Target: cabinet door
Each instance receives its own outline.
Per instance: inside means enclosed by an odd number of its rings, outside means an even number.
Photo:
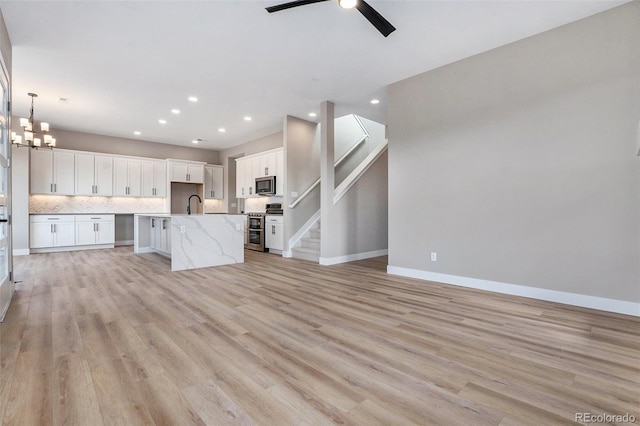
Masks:
[[[32,149],[31,152],[30,191],[33,194],[51,194],[53,191],[53,151],[47,150],[38,150]]]
[[[114,244],[115,240],[114,223],[106,221],[95,222],[96,228],[96,235],[95,244]]]
[[[205,199],[214,199],[213,193],[214,189],[213,190],[214,180],[214,168],[210,166],[205,166],[204,187],[204,195]]]
[[[128,194],[130,196],[137,197],[141,197],[141,172],[142,172],[140,160],[128,160],[128,185],[129,189]]]
[[[189,164],[188,171],[189,169],[189,182],[194,183],[203,183],[204,181],[204,165],[193,164]]]
[[[74,195],[75,189],[75,154],[71,153],[57,151],[53,151],[54,191],[56,194],[63,195]]]
[[[167,194],[167,166],[165,162],[155,162],[155,196],[165,198]]]
[[[159,235],[158,231],[159,227],[159,220],[156,218],[150,218],[150,247],[153,249],[157,249],[159,239]]]
[[[255,181],[256,177],[261,176],[259,172],[260,164],[259,158],[254,157],[247,160],[247,165],[245,169],[245,175],[246,185],[248,188],[248,197],[255,197]]]
[[[258,157],[259,164],[258,171],[257,169],[258,175],[255,177],[266,176],[271,176],[276,174],[276,162],[275,153],[268,153]]]
[[[44,248],[53,246],[53,224],[44,222],[40,223],[30,223],[30,248]]]
[[[109,196],[113,195],[113,158],[108,156],[103,156],[95,155],[95,178],[94,182],[96,195],[105,196]]]
[[[155,162],[151,161],[142,161],[141,168],[141,195],[144,197],[151,197],[155,196]]]
[[[187,163],[172,162],[170,167],[171,171],[170,177],[172,182],[187,182],[188,167]]]
[[[114,172],[113,187],[113,195],[118,196],[126,196],[128,192],[128,163],[127,159],[121,158],[114,158],[113,168]]]
[[[245,174],[246,162],[242,160],[236,160],[236,198],[246,198],[245,191],[247,191],[245,188],[245,178],[246,178]]]
[[[217,199],[224,199],[224,167],[213,167],[213,194],[212,198]]]
[[[170,221],[166,218],[162,218],[160,221],[160,244],[158,249],[169,254],[171,250],[170,239]]]
[[[58,247],[75,246],[75,222],[61,222],[53,224],[54,228],[54,246]]]
[[[76,223],[76,239],[75,241],[76,245],[92,245],[96,244],[96,235],[95,222],[89,221],[84,221]]]
[[[95,156],[88,154],[75,154],[75,195],[94,195],[94,189],[95,181],[94,183],[95,169]]]

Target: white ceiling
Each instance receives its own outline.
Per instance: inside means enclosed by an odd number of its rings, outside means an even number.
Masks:
[[[269,14],[263,8],[285,1],[0,1],[0,5],[13,47],[13,115],[28,116],[30,92],[39,93],[35,103],[35,120],[49,121],[54,132],[58,128],[193,147],[192,139],[206,139],[198,148],[222,149],[282,130],[283,117],[287,114],[308,119],[308,112],[318,112],[321,101],[333,100],[338,115],[352,112],[386,123],[386,86],[393,82],[588,16],[618,5],[626,1],[405,1],[368,1],[398,29],[386,39],[356,10],[342,10],[333,0]],[[191,94],[200,98],[196,104],[186,100]],[[368,102],[375,97],[383,101],[375,107]],[[171,108],[180,108],[180,115],[171,114]],[[160,118],[168,120],[164,126],[157,123]],[[66,104],[59,101],[60,96],[70,100]],[[254,119],[250,122],[243,121],[247,114]],[[133,136],[137,129],[143,135]]]

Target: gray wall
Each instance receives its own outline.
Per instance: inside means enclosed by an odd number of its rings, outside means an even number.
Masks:
[[[0,53],[10,79],[12,75],[12,45],[9,37],[7,28],[1,10],[0,12]]]
[[[633,302],[640,302],[640,166],[636,143],[640,106],[640,2],[635,2],[397,83],[389,87],[389,265]],[[438,252],[438,262],[429,262],[429,252]]]
[[[291,192],[297,192],[299,196],[311,186],[320,176],[320,126],[316,123],[290,116],[286,116],[285,121],[285,163],[286,175],[284,203],[286,207],[285,213],[286,217],[284,230],[285,244],[285,250],[289,250],[288,241],[320,208],[320,185],[293,209],[287,207],[298,198],[291,197]]]
[[[52,128],[51,132],[56,139],[58,148],[65,149],[144,157],[162,159],[170,158],[197,161],[204,161],[210,164],[220,164],[218,151],[181,146],[164,144],[134,139],[130,139]],[[14,122],[18,123],[19,119],[14,116]]]
[[[330,257],[337,257],[379,251],[388,249],[388,161],[387,154],[384,153],[333,207],[331,230],[332,237],[329,242],[328,251]]]

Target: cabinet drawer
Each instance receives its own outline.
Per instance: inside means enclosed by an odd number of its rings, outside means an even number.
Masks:
[[[271,216],[267,215],[264,220],[268,223],[276,223],[283,224],[283,216],[279,215],[275,216],[277,215]]]
[[[75,222],[75,215],[30,215],[30,223],[44,223],[51,222],[49,223],[62,222]]]
[[[78,222],[114,222],[114,215],[89,215],[83,214],[85,215],[75,215],[75,221]]]

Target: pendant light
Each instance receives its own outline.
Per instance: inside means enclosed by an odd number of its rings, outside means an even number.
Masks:
[[[56,139],[49,134],[49,123],[43,122],[40,123],[40,131],[39,133],[35,131],[34,113],[34,98],[38,96],[36,93],[27,93],[31,98],[31,106],[29,118],[20,118],[20,126],[23,128],[24,136],[18,135],[13,131],[11,139],[12,143],[19,147],[22,146],[29,146],[36,149],[43,147],[47,147],[51,149],[56,146]]]

